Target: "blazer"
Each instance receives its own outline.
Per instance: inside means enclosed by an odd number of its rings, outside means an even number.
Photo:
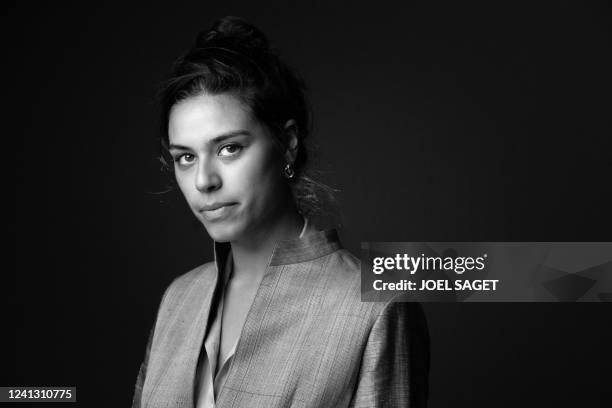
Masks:
[[[361,302],[360,261],[342,247],[335,230],[313,232],[300,239],[279,242],[275,248],[247,316],[224,384],[216,396],[216,408],[337,407],[425,407],[428,393],[429,339],[424,315],[419,304],[404,302]],[[215,261],[202,265],[175,279],[164,293],[137,380],[132,406],[147,408],[175,407],[194,408],[194,381],[196,366],[214,301],[219,275],[230,248],[229,243],[214,243]]]

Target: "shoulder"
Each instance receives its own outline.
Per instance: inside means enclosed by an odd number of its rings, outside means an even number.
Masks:
[[[198,266],[176,277],[167,287],[159,304],[156,321],[156,333],[173,322],[179,321],[194,315],[198,309],[203,297],[212,292],[215,280],[215,268],[213,262],[209,262]]]
[[[322,308],[331,315],[349,315],[359,317],[368,322],[368,326],[372,326],[385,307],[386,303],[378,302],[370,302],[362,301],[361,294],[361,260],[346,249],[341,248],[318,259],[309,262],[308,269],[310,273],[303,281],[305,285],[315,288],[321,301]]]
[[[349,290],[356,292],[360,285],[361,263],[359,259],[346,249],[339,249],[320,258],[308,262],[309,268],[319,271],[312,277],[316,281],[320,280],[324,281],[325,285],[321,285],[322,282],[313,282],[316,286],[326,287],[330,290]]]
[[[412,301],[407,297],[400,295],[386,302],[377,302],[379,306],[377,309],[375,324],[384,326],[390,323],[399,326],[404,326],[412,331],[418,328],[417,332],[427,333],[427,324],[422,304]]]
[[[182,297],[186,292],[192,288],[198,283],[203,283],[205,284],[209,281],[214,282],[214,270],[215,266],[214,262],[207,262],[196,267],[184,273],[173,279],[173,281],[167,286],[162,299],[162,303],[169,298],[174,297]]]
[[[361,294],[361,260],[346,249],[341,249],[328,255],[327,269],[335,278],[327,280],[330,284],[327,288],[336,294],[343,292],[344,296],[345,306],[357,310],[365,311],[371,324],[385,324],[391,322],[401,321],[406,324],[421,326],[425,325],[424,313],[420,304],[412,301],[403,295],[398,295],[387,301],[376,301],[370,302],[362,301]]]

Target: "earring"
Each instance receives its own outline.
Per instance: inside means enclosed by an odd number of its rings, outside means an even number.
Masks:
[[[286,164],[286,165],[283,170],[285,178],[290,179],[292,179],[295,175],[295,173],[291,165],[292,164]]]

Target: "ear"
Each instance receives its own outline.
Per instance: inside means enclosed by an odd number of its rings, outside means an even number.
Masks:
[[[285,159],[286,163],[293,164],[297,156],[298,150],[298,128],[295,120],[291,119],[286,122],[284,129],[284,135],[287,147],[285,151]]]

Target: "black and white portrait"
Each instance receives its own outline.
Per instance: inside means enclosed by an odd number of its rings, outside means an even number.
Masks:
[[[16,166],[15,268],[8,267],[1,386],[4,394],[20,387],[71,387],[77,398],[69,407],[420,407],[609,406],[612,332],[610,303],[499,302],[467,304],[449,302],[363,301],[360,275],[364,242],[612,242],[609,181],[612,170],[610,6],[604,2],[379,2],[375,3],[283,2],[240,2],[118,3],[21,3],[7,6],[5,30],[8,138]]]

